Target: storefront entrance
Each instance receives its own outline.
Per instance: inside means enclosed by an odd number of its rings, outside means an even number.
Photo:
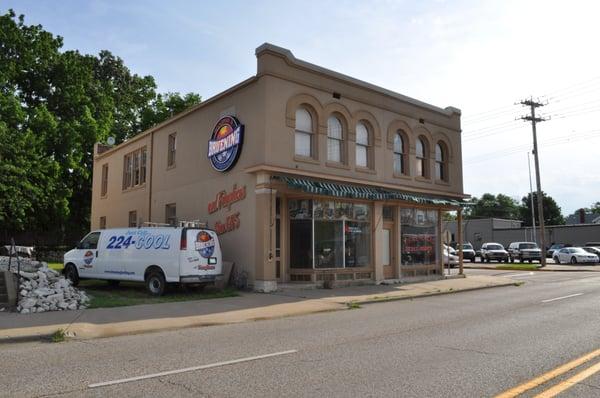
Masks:
[[[385,222],[383,226],[383,250],[382,255],[383,269],[383,273],[384,279],[391,279],[395,278],[394,265],[395,265],[394,246],[395,242],[394,233],[394,224],[389,222]]]

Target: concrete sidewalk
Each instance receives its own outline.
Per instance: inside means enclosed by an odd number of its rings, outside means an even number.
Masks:
[[[541,271],[564,272],[600,272],[600,264],[592,265],[570,265],[556,264],[548,262],[546,267],[534,269],[523,269],[523,271]],[[488,269],[497,270],[497,266],[505,266],[509,267],[514,264],[508,263],[479,263],[464,263],[463,267],[466,269]],[[532,265],[539,265],[538,263],[534,263]]]
[[[287,289],[271,294],[243,293],[238,297],[171,303],[87,310],[39,313],[23,315],[14,313],[0,313],[0,343],[47,338],[59,329],[63,329],[70,338],[84,339],[124,335],[194,327],[229,324],[348,309],[351,303],[359,304],[393,300],[407,299],[494,287],[514,285],[515,281],[508,278],[491,276],[474,275],[463,278],[456,278],[420,283],[389,285],[371,285],[330,289]]]

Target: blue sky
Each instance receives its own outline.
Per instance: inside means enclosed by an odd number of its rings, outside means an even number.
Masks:
[[[443,107],[451,105],[463,110],[463,155],[465,192],[478,196],[485,192],[502,193],[518,198],[528,193],[527,152],[531,144],[531,126],[513,119],[526,111],[513,103],[530,95],[541,97],[549,102],[541,111],[554,117],[538,126],[543,189],[555,198],[566,214],[600,200],[600,177],[598,156],[600,145],[600,54],[598,50],[600,3],[592,1],[396,1],[221,1],[217,2],[167,1],[62,1],[0,0],[0,13],[9,8],[26,15],[26,23],[41,23],[47,30],[64,37],[65,48],[93,54],[105,48],[122,57],[134,73],[153,75],[161,91],[196,92],[207,98],[254,74],[256,67],[254,49],[265,41],[290,49],[296,57]]]

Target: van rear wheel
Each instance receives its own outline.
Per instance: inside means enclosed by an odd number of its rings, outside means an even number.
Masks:
[[[160,296],[164,294],[166,283],[164,275],[159,271],[151,271],[147,274],[145,284],[146,282],[146,287],[149,293],[154,296]]]

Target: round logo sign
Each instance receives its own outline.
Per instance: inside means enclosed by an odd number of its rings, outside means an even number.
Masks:
[[[94,258],[94,253],[91,251],[87,251],[84,255],[83,259],[85,264],[88,265],[90,265],[92,262]]]
[[[199,252],[202,257],[206,258],[211,257],[214,252],[215,242],[212,236],[208,232],[202,231],[197,234],[195,245],[195,249]]]
[[[223,116],[217,123],[214,128],[208,144],[208,157],[214,169],[221,172],[231,169],[235,164],[242,150],[244,127],[234,116]]]

